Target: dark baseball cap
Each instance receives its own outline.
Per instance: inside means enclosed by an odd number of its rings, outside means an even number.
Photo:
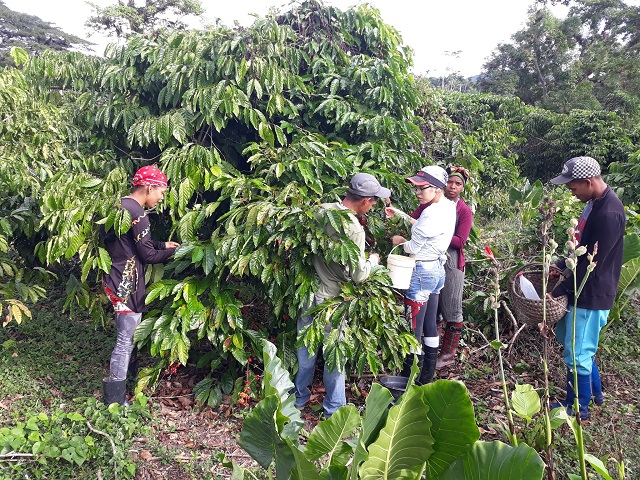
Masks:
[[[550,180],[551,183],[558,185],[565,184],[577,179],[585,179],[600,176],[601,170],[599,163],[591,157],[585,156],[578,156],[570,159],[564,163],[562,171],[560,175]]]
[[[389,198],[391,194],[390,190],[381,186],[377,179],[372,175],[365,173],[358,173],[351,179],[348,191],[350,193],[364,197],[368,197]]]

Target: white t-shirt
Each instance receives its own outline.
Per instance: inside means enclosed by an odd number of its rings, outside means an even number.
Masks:
[[[456,216],[456,208],[455,203],[443,196],[440,200],[426,208],[411,229],[411,240],[404,244],[404,251],[417,260],[421,261],[442,260],[446,260],[446,253],[449,246],[455,230]]]

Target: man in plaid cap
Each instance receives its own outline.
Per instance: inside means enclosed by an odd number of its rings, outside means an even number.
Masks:
[[[600,378],[595,358],[601,328],[606,324],[609,311],[614,305],[623,258],[623,238],[625,231],[626,219],[623,205],[614,192],[602,179],[600,166],[596,160],[587,156],[573,157],[565,163],[561,174],[551,180],[552,184],[565,185],[585,206],[575,229],[574,247],[585,246],[588,253],[579,257],[575,271],[576,285],[580,286],[586,274],[589,263],[588,255],[594,255],[593,260],[598,265],[590,274],[577,300],[575,315],[575,365],[572,345],[574,309],[574,272],[566,267],[566,260],[555,263],[560,270],[565,270],[566,278],[555,287],[550,295],[555,298],[566,294],[569,299],[569,311],[558,323],[555,329],[556,337],[564,344],[563,356],[567,369],[567,395],[565,400],[551,406],[565,406],[570,414],[576,395],[574,384],[573,368],[577,370],[577,393],[579,404],[579,414],[582,419],[588,419],[588,405],[593,395],[596,404],[601,405],[604,400]],[[550,278],[557,278],[559,273],[551,271]]]

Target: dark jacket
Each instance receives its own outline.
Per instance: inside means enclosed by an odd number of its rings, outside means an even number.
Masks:
[[[623,253],[623,239],[625,231],[626,219],[623,205],[611,188],[607,187],[602,197],[593,201],[592,210],[588,217],[581,235],[580,244],[587,247],[587,253],[591,254],[597,242],[598,248],[594,261],[598,264],[590,274],[584,287],[578,298],[577,307],[592,310],[610,310],[614,304],[622,265]],[[573,276],[569,276],[552,290],[552,295],[556,297],[568,294],[570,307],[574,304],[574,289]],[[586,273],[589,262],[586,254],[578,257],[576,274],[578,289]],[[559,266],[564,266],[562,261]]]
[[[101,225],[101,234],[105,242],[105,247],[111,258],[112,263],[110,273],[103,276],[103,283],[118,312],[118,307],[114,301],[119,300],[133,312],[140,313],[146,311],[145,300],[146,294],[144,264],[164,263],[174,252],[175,248],[165,249],[165,242],[151,240],[150,229],[150,222],[146,212],[135,199],[127,197],[121,198],[121,206],[131,214],[131,228],[118,238],[112,230],[106,233]]]

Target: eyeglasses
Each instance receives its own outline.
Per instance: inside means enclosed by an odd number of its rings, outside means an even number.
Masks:
[[[428,189],[431,188],[438,188],[433,185],[426,185],[428,186],[418,187],[419,186],[414,187],[414,191],[417,193]]]

